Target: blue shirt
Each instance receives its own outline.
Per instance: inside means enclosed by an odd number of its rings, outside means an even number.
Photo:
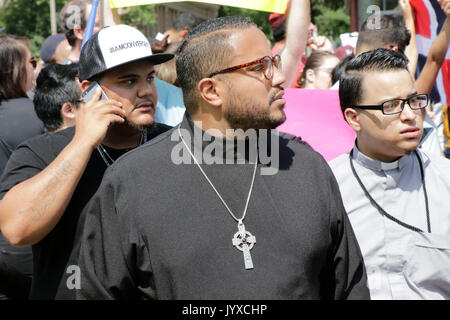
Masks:
[[[174,126],[178,124],[182,121],[185,110],[182,91],[181,89],[155,77],[155,84],[157,89],[158,95],[158,101],[156,110],[155,115],[155,122],[163,123],[170,126]]]

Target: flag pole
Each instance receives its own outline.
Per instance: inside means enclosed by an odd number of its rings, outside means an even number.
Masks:
[[[56,7],[55,0],[50,0],[50,8],[51,26],[51,34],[56,34],[57,32],[56,14]]]
[[[87,25],[86,27],[84,36],[82,44],[82,49],[83,47],[87,40],[88,41],[91,36],[92,36],[95,23],[96,14],[99,3],[99,0],[93,0],[92,3],[92,7]]]

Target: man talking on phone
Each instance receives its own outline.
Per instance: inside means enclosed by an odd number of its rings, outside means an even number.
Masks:
[[[98,188],[105,170],[120,156],[170,128],[154,122],[157,94],[154,82],[154,65],[173,59],[173,54],[152,54],[149,42],[140,31],[125,25],[118,25],[102,29],[87,41],[81,52],[79,63],[79,78],[85,101],[77,110],[75,126],[56,133],[48,133],[26,141],[12,154],[0,182],[0,228],[6,239],[15,246],[33,246],[34,266],[30,299],[74,299],[74,287],[66,280],[69,274],[67,266],[72,249],[78,236],[76,226],[82,209]]]

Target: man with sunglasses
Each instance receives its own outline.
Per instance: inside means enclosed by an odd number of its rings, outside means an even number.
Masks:
[[[345,206],[363,254],[368,277],[368,284],[372,299],[450,299],[450,207],[447,202],[450,191],[450,161],[442,157],[428,153],[418,148],[423,132],[423,121],[429,100],[427,95],[416,91],[413,80],[408,70],[408,60],[404,54],[392,50],[378,49],[360,55],[348,63],[342,76],[339,91],[341,108],[346,120],[356,133],[357,139],[352,150],[329,163],[337,179]]]
[[[285,120],[282,84],[285,80],[279,56],[272,57],[270,45],[262,31],[246,17],[224,17],[205,22],[194,28],[182,43],[177,56],[177,70],[187,111],[181,124],[117,161],[108,171],[97,193],[83,211],[84,225],[79,258],[80,282],[79,299],[368,299],[366,279],[362,258],[340,198],[338,187],[331,171],[321,156],[298,138],[272,130]],[[272,162],[268,164],[263,156],[270,154]]]

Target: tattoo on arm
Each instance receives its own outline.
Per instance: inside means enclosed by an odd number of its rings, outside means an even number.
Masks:
[[[18,215],[24,215],[32,221],[36,222],[40,220],[44,215],[49,206],[54,202],[56,198],[56,194],[62,187],[67,181],[66,177],[72,174],[75,170],[69,160],[62,160],[52,172],[50,173],[51,177],[45,186],[43,191],[34,198],[31,202],[31,206],[29,208],[19,211]]]

